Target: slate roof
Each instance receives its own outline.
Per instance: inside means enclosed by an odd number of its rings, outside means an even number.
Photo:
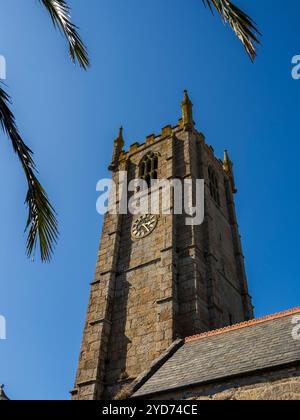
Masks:
[[[270,370],[295,363],[300,363],[300,339],[296,340],[292,334],[295,326],[292,322],[296,314],[300,317],[300,308],[296,308],[289,311],[240,324],[220,330],[214,331],[185,339],[185,344],[174,353],[132,397],[148,397],[156,394],[222,380],[263,370]]]

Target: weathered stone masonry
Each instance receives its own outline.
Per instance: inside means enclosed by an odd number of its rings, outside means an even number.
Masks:
[[[150,366],[177,338],[195,334],[253,318],[253,309],[248,291],[242,250],[234,205],[234,186],[232,165],[226,152],[224,163],[216,158],[212,148],[206,144],[204,136],[195,129],[192,114],[192,105],[186,93],[182,106],[182,118],[176,127],[166,126],[159,136],[149,135],[144,144],[133,144],[127,153],[123,151],[124,143],[122,129],[115,143],[111,168],[113,178],[117,184],[119,171],[128,171],[129,180],[139,177],[139,165],[145,154],[151,151],[159,154],[158,179],[205,179],[205,222],[200,226],[186,226],[184,215],[161,215],[157,226],[153,233],[140,241],[131,240],[132,215],[109,215],[105,216],[94,281],[91,285],[91,293],[75,385],[72,395],[73,399],[94,399],[113,398],[123,385],[129,383]],[[212,168],[218,180],[220,203],[215,202],[210,189],[209,168]]]

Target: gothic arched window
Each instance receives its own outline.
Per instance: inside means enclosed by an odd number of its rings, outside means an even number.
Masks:
[[[151,185],[151,181],[153,180],[157,180],[158,178],[158,154],[151,152],[149,152],[142,160],[140,164],[140,179],[143,179],[147,184],[149,188]]]
[[[208,169],[210,193],[214,200],[219,206],[220,204],[219,183],[218,180],[216,173],[212,167],[210,166]]]

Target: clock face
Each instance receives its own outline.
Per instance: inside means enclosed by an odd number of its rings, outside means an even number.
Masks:
[[[136,239],[140,239],[144,238],[149,235],[153,232],[156,226],[158,221],[158,217],[154,215],[140,215],[134,222],[132,228],[132,238],[138,240]]]

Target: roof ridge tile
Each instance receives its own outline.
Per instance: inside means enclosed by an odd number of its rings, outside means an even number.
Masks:
[[[245,328],[250,327],[264,323],[270,321],[278,319],[295,314],[300,313],[300,307],[296,307],[288,310],[283,311],[273,314],[251,320],[230,326],[215,330],[206,332],[185,338],[185,343],[188,343],[202,339],[219,335],[225,333],[238,330]]]

